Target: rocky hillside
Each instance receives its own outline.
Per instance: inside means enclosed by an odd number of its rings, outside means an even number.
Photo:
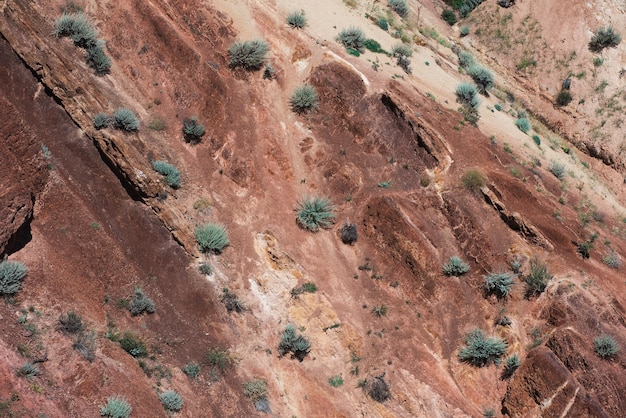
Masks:
[[[0,6],[0,83],[2,199],[0,238],[0,318],[0,416],[101,417],[207,416],[624,417],[626,317],[621,256],[626,253],[626,222],[620,88],[622,43],[594,48],[593,33],[611,24],[619,31],[623,12],[619,3],[595,0],[561,12],[559,2],[447,1],[282,0],[270,1],[40,1],[5,0]]]

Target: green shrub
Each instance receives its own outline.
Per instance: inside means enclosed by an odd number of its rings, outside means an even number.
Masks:
[[[494,293],[498,299],[506,298],[514,281],[514,274],[507,272],[502,273],[491,273],[486,276],[483,276],[485,280],[485,293],[489,295]]]
[[[209,349],[205,357],[205,362],[210,365],[214,369],[223,372],[234,364],[234,360],[229,351],[216,348],[212,348],[214,349]]]
[[[613,27],[609,26],[605,27],[602,27],[596,30],[590,41],[588,45],[590,50],[593,52],[599,52],[608,47],[616,47],[621,41],[621,35],[615,31]]]
[[[404,56],[407,57],[411,57],[413,53],[413,52],[412,48],[408,45],[403,43],[398,43],[392,47],[392,55],[396,57]]]
[[[380,317],[385,316],[387,312],[387,308],[386,305],[382,304],[383,305],[377,305],[373,307],[372,312],[375,315],[380,318]]]
[[[480,171],[475,169],[472,169],[465,172],[461,178],[461,182],[464,188],[471,191],[475,191],[480,189],[485,186],[487,179]]]
[[[137,131],[139,127],[139,121],[135,114],[130,109],[122,108],[115,111],[113,117],[113,127],[117,129],[123,130],[128,132]]]
[[[343,45],[346,49],[350,48],[359,52],[364,52],[364,45],[366,38],[362,30],[356,27],[350,27],[350,28],[342,30],[337,37],[336,40]]]
[[[501,111],[502,110],[502,106],[501,105],[497,103],[497,104],[494,105],[494,107],[497,111]]]
[[[473,65],[466,69],[468,73],[472,78],[476,84],[481,94],[486,94],[487,90],[491,89],[494,85],[494,77],[492,73],[487,69],[481,66],[477,65]]]
[[[95,115],[93,123],[94,124],[94,128],[97,130],[108,128],[111,124],[112,120],[110,116],[105,113],[99,113]]]
[[[104,41],[97,41],[96,44],[88,48],[87,51],[86,60],[89,66],[92,67],[97,75],[104,75],[109,73],[112,62],[110,58],[106,54],[104,51]]]
[[[180,186],[180,174],[179,170],[172,165],[164,161],[157,160],[152,163],[154,170],[160,174],[165,176],[164,179],[165,183],[175,189],[178,189]]]
[[[70,37],[76,46],[87,49],[96,45],[98,33],[86,15],[82,13],[77,13],[75,14],[63,14],[60,18],[55,21],[55,35],[58,37]]]
[[[377,53],[387,54],[387,50],[386,52],[382,47],[380,43],[373,39],[366,39],[364,43],[364,47],[368,50],[372,52]]]
[[[620,350],[619,346],[613,337],[605,334],[599,336],[594,339],[594,350],[598,356],[602,359],[610,359],[616,356]]]
[[[245,396],[251,399],[255,403],[262,399],[267,399],[268,392],[267,383],[262,380],[253,380],[243,384],[243,392]]]
[[[191,362],[183,367],[181,370],[188,376],[192,378],[196,378],[199,374],[201,370],[201,366],[194,362]]]
[[[140,315],[144,312],[150,314],[155,312],[156,305],[153,300],[147,297],[144,293],[141,288],[137,287],[134,292],[134,295],[129,305],[129,310],[132,316],[136,316]]]
[[[269,44],[264,40],[259,39],[250,41],[236,42],[230,47],[228,51],[230,59],[230,65],[232,68],[241,67],[246,70],[251,71],[258,70],[265,64],[269,50]]]
[[[475,65],[475,61],[473,55],[470,53],[466,51],[459,51],[458,54],[459,61],[459,65],[463,68],[467,70]]]
[[[101,416],[112,418],[129,418],[132,411],[132,407],[126,400],[119,396],[112,396],[107,399],[107,403],[102,407],[100,412]]]
[[[444,9],[441,15],[442,19],[451,26],[452,26],[457,22],[457,18],[455,13],[454,12],[454,11],[448,9]]]
[[[225,306],[228,312],[234,311],[240,313],[245,310],[245,304],[239,299],[235,293],[230,292],[228,288],[223,288],[221,299]]]
[[[182,130],[185,140],[190,143],[195,144],[199,143],[201,139],[205,132],[205,128],[203,124],[199,123],[196,117],[186,118],[183,121],[183,125]]]
[[[297,211],[297,221],[300,226],[305,229],[316,233],[320,228],[327,228],[331,227],[335,217],[333,213],[333,206],[327,198],[321,197],[317,197],[313,198],[306,198],[304,201],[300,202]]]
[[[139,337],[134,334],[130,332],[126,332],[122,338],[119,341],[121,348],[129,354],[134,357],[146,357],[148,353],[147,347],[143,341]]]
[[[593,63],[595,67],[599,67],[600,66],[604,63],[604,59],[601,57],[596,57],[593,59]]]
[[[294,325],[290,324],[286,326],[284,331],[281,336],[281,340],[278,347],[279,356],[283,356],[291,352],[291,358],[296,358],[300,361],[302,361],[310,351],[311,344],[307,338],[297,333]]]
[[[383,403],[391,397],[390,387],[384,379],[385,373],[383,373],[379,376],[375,376],[371,379],[364,380],[359,382],[359,386],[363,388],[368,394],[372,399],[380,403]]]
[[[183,404],[183,398],[176,392],[172,390],[168,390],[160,394],[159,398],[163,406],[167,411],[176,412],[181,411]]]
[[[603,256],[602,260],[605,264],[611,268],[618,270],[621,266],[621,258],[618,253],[613,250],[612,250],[608,252]]]
[[[406,0],[389,0],[387,5],[399,15],[402,17],[406,17],[407,16],[409,12],[409,8]]]
[[[501,375],[501,379],[504,380],[510,379],[515,372],[521,364],[521,362],[517,354],[513,354],[513,355],[507,358],[504,364],[504,367]]]
[[[460,36],[463,37],[468,36],[470,32],[470,28],[467,26],[462,26],[460,30]]]
[[[562,89],[557,96],[556,101],[557,105],[561,106],[565,106],[569,104],[572,100],[573,99],[571,94],[568,90]]]
[[[222,251],[229,243],[228,234],[224,225],[213,223],[208,223],[208,224],[196,226],[195,231],[195,237],[201,251],[212,251],[218,253]]]
[[[515,122],[516,127],[521,131],[525,133],[527,133],[530,131],[531,127],[530,121],[526,118],[517,118]]]
[[[66,314],[59,317],[57,329],[67,335],[75,334],[82,331],[84,329],[84,325],[80,316],[76,312],[72,310]]]
[[[539,146],[541,145],[541,140],[539,136],[537,135],[533,135],[532,138],[536,145]]]
[[[410,65],[411,63],[410,59],[406,56],[402,55],[398,55],[397,58],[396,64],[401,68],[402,68],[404,72],[408,74],[412,74],[412,70]]]
[[[451,256],[448,262],[442,266],[442,270],[445,276],[459,276],[464,274],[469,271],[469,265],[463,262],[459,257],[455,256]]]
[[[468,16],[471,12],[472,11],[485,0],[463,0],[463,2],[460,6],[459,9],[459,13],[462,18],[464,18]]]
[[[96,335],[94,331],[85,332],[80,330],[72,346],[73,350],[74,349],[87,360],[91,362],[95,359],[96,347]]]
[[[314,110],[318,108],[318,98],[316,90],[310,85],[306,84],[296,88],[290,98],[290,104],[293,111],[297,113],[303,113],[308,112]]]
[[[199,271],[203,274],[208,275],[212,274],[212,268],[210,264],[203,262],[202,262],[199,267]]]
[[[352,224],[346,221],[342,227],[340,231],[341,235],[341,239],[344,244],[353,245],[357,241],[358,237],[357,224]]]
[[[31,380],[35,377],[40,374],[40,370],[38,366],[35,364],[31,362],[25,362],[17,371],[17,375],[23,377],[28,378],[26,379]]]
[[[317,287],[314,283],[310,282],[308,282],[298,286],[294,287],[291,291],[291,296],[294,298],[298,298],[299,295],[306,292],[307,293],[314,293],[317,291]]]
[[[18,292],[21,286],[21,282],[27,273],[27,268],[23,263],[4,260],[0,262],[0,295],[12,295]]]
[[[479,105],[480,101],[477,96],[477,91],[476,87],[472,84],[468,83],[460,83],[456,88],[455,93],[457,97],[457,102],[458,102],[465,106],[469,106],[476,109]]]
[[[345,383],[344,382],[343,378],[339,375],[335,375],[328,379],[328,381],[331,386],[336,388],[341,386]]]
[[[566,175],[566,170],[564,165],[556,161],[552,161],[548,169],[553,175],[561,181],[565,179]]]
[[[465,340],[466,344],[459,352],[458,357],[461,362],[465,362],[477,367],[482,367],[493,363],[497,365],[500,363],[500,358],[505,354],[507,347],[507,343],[503,340],[499,338],[493,337],[486,338],[480,329],[475,329],[467,335]]]
[[[380,18],[379,20],[378,18],[377,24],[382,30],[387,31],[389,27],[388,22],[385,18]]]
[[[538,258],[534,257],[530,261],[530,274],[525,277],[526,287],[526,297],[529,298],[533,296],[538,295],[545,290],[549,282],[554,277],[549,272],[546,264],[541,262]]]
[[[295,29],[302,29],[306,26],[307,22],[306,15],[305,17],[304,11],[294,11],[287,16],[287,22],[289,26]]]

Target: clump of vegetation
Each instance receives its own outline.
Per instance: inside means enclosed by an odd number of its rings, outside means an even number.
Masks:
[[[350,27],[350,28],[342,30],[337,37],[336,40],[344,46],[345,48],[354,50],[360,53],[364,51],[365,42],[367,38],[365,36],[363,32],[360,28],[354,27]]]
[[[457,102],[465,106],[471,107],[475,109],[479,107],[480,101],[477,96],[477,91],[476,87],[472,84],[468,83],[460,83],[456,88],[455,93],[457,97]]]
[[[413,52],[412,48],[408,45],[404,43],[398,43],[392,47],[392,55],[396,57],[404,56],[407,57],[411,57],[413,53]]]
[[[531,127],[530,121],[526,118],[525,117],[521,117],[517,119],[516,118],[515,124],[517,128],[521,131],[525,133],[527,133],[530,131]]]
[[[479,329],[475,329],[467,335],[465,340],[466,344],[459,352],[458,357],[461,362],[465,362],[477,367],[482,367],[493,363],[497,365],[500,363],[500,358],[505,354],[507,347],[507,343],[502,339],[494,337],[485,337],[483,332]]]
[[[614,338],[606,334],[604,334],[599,336],[594,339],[594,350],[598,356],[602,359],[610,359],[616,356],[620,350],[620,348]]]
[[[382,304],[383,305],[377,305],[373,307],[372,312],[375,315],[380,318],[380,317],[385,316],[387,312],[387,308],[386,305]]]
[[[228,350],[223,350],[218,348],[214,348],[209,350],[205,356],[205,362],[210,365],[213,369],[218,371],[223,372],[234,364],[234,359]]]
[[[331,386],[336,388],[342,386],[344,382],[344,381],[341,375],[336,375],[329,378],[328,381]]]
[[[183,121],[183,125],[182,130],[184,137],[185,141],[192,144],[196,144],[200,142],[202,137],[205,132],[205,128],[203,124],[199,123],[196,117],[186,118]]]
[[[373,39],[367,39],[364,43],[365,48],[370,51],[376,53],[389,54],[382,47],[380,43]]]
[[[517,354],[513,354],[512,356],[508,357],[505,361],[503,370],[501,375],[501,379],[504,380],[510,379],[521,364],[521,362]]]
[[[530,261],[530,273],[525,277],[526,287],[526,297],[529,298],[533,296],[538,295],[545,291],[546,287],[553,277],[549,272],[546,264],[540,261],[537,257],[533,257]]]
[[[341,239],[344,244],[353,245],[357,241],[358,237],[357,225],[350,223],[347,220],[342,227],[340,231],[341,235]]]
[[[315,293],[318,289],[315,283],[309,282],[307,282],[299,286],[294,287],[291,291],[291,296],[294,298],[298,298],[299,295],[305,293]]]
[[[96,75],[104,75],[109,73],[112,62],[110,58],[106,54],[104,50],[105,41],[98,40],[95,46],[88,48],[87,51],[86,60],[89,66],[94,69]]]
[[[455,3],[460,5],[458,7],[460,16],[463,18],[467,17],[471,12],[472,11],[485,0],[463,0],[459,3]]]
[[[201,251],[212,251],[218,253],[222,251],[229,243],[228,234],[224,225],[213,223],[208,223],[208,224],[196,226],[195,231],[195,237]]]
[[[140,287],[136,287],[134,293],[133,297],[131,300],[128,308],[132,316],[136,316],[140,315],[144,312],[150,314],[155,312],[156,305],[153,300],[147,297]]]
[[[333,213],[333,206],[327,198],[321,197],[316,197],[314,198],[307,198],[301,202],[299,204],[297,211],[297,222],[302,228],[316,233],[320,228],[329,228],[333,223],[335,216]]]
[[[164,176],[164,182],[168,185],[177,190],[180,186],[180,173],[178,169],[172,165],[164,161],[156,160],[152,164],[155,171]]]
[[[449,9],[444,9],[441,15],[442,19],[451,26],[452,26],[457,22],[457,18],[455,12]]]
[[[475,65],[475,61],[473,55],[466,51],[462,51],[462,50],[458,52],[459,64],[461,67],[467,70]]]
[[[133,132],[138,130],[139,126],[139,120],[131,109],[122,108],[115,111],[113,117],[113,127],[117,129],[122,130],[129,132]]]
[[[183,398],[176,392],[172,390],[168,390],[160,394],[159,398],[164,408],[168,411],[173,412],[177,412],[181,410],[183,405]]]
[[[483,276],[485,280],[485,293],[488,295],[495,294],[498,299],[502,299],[507,297],[512,286],[514,282],[514,275],[509,272],[504,272],[502,273],[491,273],[486,276]]]
[[[297,333],[295,325],[289,324],[285,328],[281,336],[281,340],[278,347],[279,356],[283,356],[291,352],[291,357],[302,361],[310,351],[311,344],[307,338]]]
[[[84,329],[84,325],[80,316],[76,312],[72,310],[67,313],[68,314],[63,314],[59,317],[57,329],[63,333],[67,335],[75,334],[82,331]]]
[[[310,85],[306,84],[296,88],[290,98],[290,104],[293,111],[297,113],[305,113],[314,110],[318,108],[318,96],[316,91],[314,87]]]
[[[94,331],[85,332],[80,330],[72,346],[82,357],[91,362],[95,359],[96,345],[96,335]]]
[[[442,266],[442,270],[445,276],[461,276],[469,271],[469,265],[461,260],[458,256],[451,256],[448,262]]]
[[[402,17],[406,17],[407,16],[409,12],[409,8],[406,0],[389,0],[387,5],[399,15]]]
[[[475,169],[472,169],[465,172],[461,178],[461,182],[464,188],[471,191],[475,191],[480,189],[485,186],[487,180],[485,176],[479,171]]]
[[[389,27],[388,21],[384,18],[380,17],[382,18],[378,19],[377,24],[382,30],[387,31]]]
[[[611,268],[618,270],[621,266],[621,258],[618,253],[613,250],[612,250],[608,252],[603,256],[602,260],[605,264]]]
[[[229,48],[228,52],[230,60],[230,67],[235,68],[240,67],[248,71],[253,71],[258,70],[265,64],[269,50],[269,44],[264,40],[258,39],[249,41],[236,42]]]
[[[384,372],[379,376],[374,376],[373,378],[364,380],[359,382],[359,386],[363,388],[370,397],[377,402],[382,403],[389,399],[391,396],[390,388],[384,378],[385,374]]]
[[[460,36],[463,37],[468,36],[470,32],[470,28],[467,26],[462,26],[460,30]]]
[[[40,374],[40,370],[38,366],[35,364],[31,362],[25,362],[17,371],[17,375],[23,377],[28,378],[26,379],[31,380],[35,377]]]
[[[554,176],[560,180],[564,180],[566,176],[566,172],[565,167],[564,165],[556,161],[552,161],[548,169]]]
[[[212,273],[212,268],[210,264],[203,262],[201,263],[200,264],[199,269],[200,273],[207,275],[213,274]]]
[[[291,13],[287,16],[287,22],[289,26],[295,29],[302,29],[306,26],[307,22],[307,20],[305,14],[303,10],[299,11],[295,11]]]
[[[556,103],[560,106],[565,106],[569,104],[572,100],[573,98],[569,90],[562,89],[558,94],[556,99]]]
[[[130,332],[126,332],[122,338],[119,341],[121,348],[129,354],[134,357],[145,357],[149,354],[146,346],[144,342],[136,335]]]
[[[606,27],[602,27],[596,30],[590,41],[588,45],[589,49],[593,52],[599,52],[606,48],[611,47],[616,47],[621,41],[621,35],[615,31],[615,30],[611,25]]]
[[[22,281],[27,273],[27,268],[22,262],[15,262],[7,260],[0,261],[0,295],[9,296],[18,292],[21,286]]]
[[[472,78],[476,84],[480,93],[486,95],[488,90],[494,86],[494,78],[493,74],[489,70],[484,67],[477,65],[473,65],[466,69],[468,73]]]
[[[99,113],[95,115],[93,123],[95,130],[99,130],[107,128],[111,125],[112,120],[110,116],[105,113]]]
[[[101,408],[101,416],[111,418],[129,418],[132,411],[131,405],[123,398],[119,396],[112,396],[107,399],[107,403]]]
[[[541,144],[541,138],[537,135],[533,135],[532,138],[535,144],[539,147]]]
[[[201,366],[194,362],[193,362],[186,364],[181,370],[188,376],[195,379],[199,374],[201,370]]]
[[[222,293],[221,300],[224,304],[228,312],[232,312],[233,311],[239,313],[243,312],[245,309],[245,304],[238,298],[236,294],[232,292],[227,288],[223,288]]]
[[[256,409],[264,412],[269,413],[269,402],[267,398],[268,394],[268,390],[266,381],[261,380],[254,380],[244,383],[243,388],[243,392],[245,396],[251,399],[254,404]]]
[[[60,18],[55,21],[55,35],[58,37],[70,37],[76,46],[87,50],[86,61],[95,70],[97,75],[107,74],[110,70],[111,60],[104,52],[104,41],[98,39],[98,32],[85,14],[81,12],[76,13],[64,13]]]

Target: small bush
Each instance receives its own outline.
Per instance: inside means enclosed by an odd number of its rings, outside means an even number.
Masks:
[[[63,14],[60,18],[55,21],[55,35],[58,37],[70,37],[76,46],[87,49],[96,45],[98,33],[86,15],[82,13],[77,13],[75,14]]]
[[[565,179],[566,175],[566,170],[564,165],[556,161],[552,161],[548,169],[553,175],[561,181]]]
[[[214,348],[209,350],[205,356],[205,362],[210,365],[214,369],[223,372],[234,364],[234,360],[229,351],[216,348]]]
[[[72,346],[77,352],[87,360],[91,362],[95,359],[96,349],[96,335],[94,331],[85,332],[80,330]]]
[[[396,64],[407,74],[412,74],[412,70],[410,66],[411,62],[409,58],[403,55],[399,55],[397,58]]]
[[[195,237],[201,251],[210,251],[220,253],[229,243],[228,234],[224,225],[213,223],[196,226],[195,231]]]
[[[245,304],[238,298],[236,294],[230,292],[228,288],[223,288],[221,299],[225,306],[228,312],[234,311],[241,314],[245,309]]]
[[[480,101],[477,96],[477,91],[476,87],[472,84],[468,83],[460,83],[456,88],[455,93],[457,97],[457,102],[458,102],[465,106],[469,106],[476,109],[479,105]]]
[[[109,73],[112,62],[110,58],[106,54],[104,51],[104,42],[98,41],[95,45],[87,49],[86,61],[90,67],[92,67],[97,75],[104,75]]]
[[[380,18],[379,20],[378,18],[377,24],[382,30],[387,31],[389,27],[388,22],[385,18]]]
[[[175,189],[178,189],[180,186],[180,174],[179,170],[172,165],[164,161],[157,160],[152,163],[154,170],[165,177],[164,178],[165,183]]]
[[[533,135],[532,138],[536,145],[539,146],[541,145],[541,140],[539,136],[537,135]]]
[[[357,224],[352,224],[346,221],[340,230],[341,234],[341,239],[344,244],[353,245],[357,241],[358,237]]]
[[[613,250],[612,250],[608,252],[603,256],[602,260],[605,264],[611,268],[618,270],[620,269],[621,265],[621,258],[618,253],[617,253]]]
[[[491,294],[495,294],[497,298],[501,299],[507,297],[512,286],[514,281],[514,274],[506,272],[504,273],[491,273],[487,276],[483,276],[485,280],[485,293],[489,295]]]
[[[501,375],[501,379],[504,380],[510,379],[515,372],[521,364],[521,362],[517,354],[513,354],[513,355],[507,358],[504,364],[504,367]]]
[[[572,100],[573,99],[571,94],[568,90],[562,89],[557,96],[556,101],[556,103],[560,106],[565,106],[569,104]]]
[[[373,39],[367,39],[364,43],[364,47],[368,50],[372,52],[377,53],[387,54],[387,53],[382,47],[380,43]]]
[[[267,383],[262,380],[253,380],[243,384],[243,392],[245,396],[249,398],[255,403],[262,399],[267,399],[268,393]]]
[[[613,337],[605,334],[599,336],[594,339],[594,350],[598,356],[602,359],[610,359],[616,356],[620,350],[619,346]]]
[[[195,144],[199,143],[201,139],[205,132],[205,128],[204,125],[198,122],[197,118],[194,117],[190,118],[185,118],[183,122],[182,132],[186,141],[190,143]]]
[[[13,295],[19,291],[23,279],[27,273],[27,268],[23,263],[4,260],[0,262],[0,295]]]
[[[201,370],[201,366],[194,362],[191,362],[183,367],[181,370],[188,376],[192,378],[196,378],[199,374]]]
[[[314,110],[318,108],[318,96],[316,90],[310,85],[306,84],[296,88],[294,92],[290,98],[290,104],[293,111],[297,113],[303,113],[308,112]]]
[[[132,333],[126,332],[123,337],[119,341],[121,348],[129,354],[134,357],[146,357],[148,353],[147,347],[143,341],[139,337]]]
[[[251,71],[258,70],[265,64],[269,50],[269,46],[267,42],[259,39],[250,41],[236,42],[230,47],[228,51],[230,59],[230,65],[232,68],[241,67],[246,70]]]
[[[470,32],[470,28],[467,26],[462,26],[460,30],[460,36],[463,37],[468,36]]]
[[[306,198],[304,201],[300,202],[297,211],[297,222],[302,228],[316,233],[320,228],[330,228],[334,220],[333,207],[329,200],[323,197],[316,197],[314,198]]]
[[[286,326],[284,331],[281,336],[281,340],[278,347],[279,356],[283,356],[291,352],[291,357],[302,361],[310,351],[311,344],[307,338],[297,333],[294,325],[290,324]]]
[[[525,133],[527,133],[530,131],[531,127],[530,121],[526,118],[517,118],[515,122],[516,127],[521,131]]]
[[[135,114],[131,110],[124,108],[116,110],[113,116],[113,127],[117,129],[123,130],[129,132],[137,131],[139,127],[139,121]]]
[[[99,130],[107,128],[111,125],[112,120],[110,116],[104,113],[99,113],[95,115],[93,123],[95,130]]]
[[[413,52],[412,48],[408,45],[403,43],[395,44],[392,48],[392,55],[396,57],[404,56],[407,57],[411,57],[413,53]]]
[[[500,363],[500,358],[505,354],[507,347],[507,343],[499,338],[492,337],[486,338],[480,329],[475,329],[467,335],[465,340],[466,344],[459,352],[458,357],[461,362],[465,362],[477,367],[482,367],[493,363],[497,365]]]
[[[335,375],[328,379],[329,384],[333,387],[336,388],[341,386],[345,383],[344,382],[343,378],[339,375]]]
[[[616,47],[621,41],[621,35],[615,31],[613,27],[609,26],[597,29],[591,39],[588,45],[590,50],[593,52],[599,52],[608,47]]]
[[[494,85],[494,77],[492,73],[487,69],[481,66],[477,65],[472,65],[467,69],[468,73],[472,78],[476,84],[481,94],[486,94],[487,90],[491,89]]]
[[[310,282],[308,282],[298,286],[294,287],[291,291],[291,296],[294,298],[298,298],[299,295],[305,293],[314,293],[317,291],[317,287],[314,283]]]
[[[471,191],[475,191],[485,186],[487,180],[485,176],[479,171],[475,169],[473,169],[465,172],[461,178],[461,182],[464,188]]]
[[[294,11],[287,16],[287,22],[289,26],[295,29],[302,29],[306,26],[307,22],[306,15],[305,17],[304,11]]]
[[[446,9],[442,12],[441,16],[443,20],[451,26],[452,26],[457,22],[457,18],[455,13],[452,10]]]
[[[207,275],[213,274],[212,273],[212,268],[210,264],[204,262],[200,264],[199,269],[200,273]]]
[[[443,265],[442,268],[444,275],[449,276],[461,276],[469,271],[469,265],[463,262],[458,256],[453,256],[449,259],[448,263]]]
[[[363,387],[371,398],[379,403],[383,403],[391,397],[391,394],[389,386],[384,378],[384,372],[382,375],[374,377],[365,381],[362,387]]]
[[[406,17],[407,16],[409,12],[409,8],[406,0],[389,0],[387,5],[399,15],[402,17]]]
[[[144,293],[141,288],[135,288],[134,295],[129,305],[129,310],[132,316],[136,316],[140,315],[144,312],[150,314],[155,312],[155,308],[156,306],[153,300],[147,297]]]
[[[530,274],[525,278],[526,286],[526,297],[529,298],[533,296],[538,295],[544,291],[553,277],[549,272],[546,264],[541,262],[538,258],[534,257],[530,260]]]
[[[360,52],[364,52],[364,45],[366,38],[362,30],[356,27],[350,27],[350,28],[342,30],[337,37],[336,40],[348,49],[349,48]]]
[[[375,315],[380,318],[380,317],[385,316],[387,312],[387,308],[386,305],[382,304],[384,305],[377,305],[373,307],[372,312]]]
[[[84,329],[84,325],[80,316],[76,312],[72,310],[65,314],[60,316],[58,320],[59,324],[58,323],[57,329],[67,335],[75,334],[82,331]]]
[[[112,418],[129,418],[132,411],[132,407],[126,400],[119,396],[112,396],[107,399],[107,403],[102,407],[100,412],[101,416]]]
[[[458,55],[459,61],[459,65],[463,68],[467,70],[475,65],[475,61],[473,55],[470,53],[466,51],[459,51]]]
[[[183,398],[175,391],[170,390],[164,392],[160,394],[159,398],[163,406],[167,411],[176,412],[181,411],[183,404]]]
[[[23,377],[28,378],[26,379],[31,380],[35,377],[40,374],[40,370],[37,365],[31,362],[25,362],[17,371],[17,375]]]

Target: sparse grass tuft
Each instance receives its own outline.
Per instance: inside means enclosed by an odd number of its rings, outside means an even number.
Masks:
[[[155,312],[156,305],[153,300],[147,297],[144,293],[141,288],[137,287],[134,292],[133,298],[131,300],[128,308],[132,316],[136,316],[140,315],[144,312],[150,314]]]
[[[476,84],[480,93],[485,95],[494,85],[494,77],[492,73],[487,69],[481,66],[477,65],[473,65],[466,69],[468,73],[472,78]]]
[[[123,398],[119,396],[112,396],[107,399],[107,403],[102,407],[100,412],[101,416],[111,418],[129,418],[132,411],[131,405]]]
[[[459,65],[463,68],[467,70],[475,65],[475,61],[473,55],[470,53],[466,51],[459,51],[458,54],[459,61]]]
[[[306,26],[307,22],[307,20],[305,14],[303,10],[299,11],[295,11],[291,13],[287,16],[287,22],[289,26],[295,29],[302,29]]]
[[[385,316],[387,312],[387,308],[386,305],[382,304],[384,305],[377,305],[373,307],[372,312],[375,315],[380,318],[380,317]]]
[[[136,335],[130,332],[126,332],[122,338],[119,341],[121,348],[125,350],[129,354],[134,357],[145,357],[149,354],[146,346],[144,342]]]
[[[21,282],[27,273],[27,268],[22,262],[15,262],[7,260],[0,261],[0,295],[12,295],[18,292],[21,286]]]
[[[389,0],[387,5],[399,15],[402,17],[406,17],[407,16],[409,12],[409,8],[406,0]]]
[[[618,270],[620,269],[621,265],[621,258],[618,253],[613,250],[612,250],[608,252],[603,256],[602,260],[605,264],[611,268]]]
[[[411,47],[408,45],[404,43],[398,43],[392,47],[392,55],[396,57],[404,56],[406,57],[410,57],[413,55],[413,51]]]
[[[620,350],[619,346],[613,337],[603,334],[594,339],[594,350],[598,356],[602,359],[610,359],[616,356]]]
[[[489,295],[491,294],[495,294],[497,298],[502,299],[507,297],[512,286],[514,281],[514,274],[507,272],[502,273],[491,273],[486,276],[483,276],[485,280],[485,293]]]
[[[321,197],[316,197],[314,198],[307,198],[299,204],[297,212],[297,221],[300,226],[305,229],[316,233],[320,228],[329,228],[333,223],[335,216],[333,213],[333,206],[327,198]]]
[[[164,176],[165,183],[175,189],[178,189],[180,186],[180,174],[179,170],[172,165],[164,161],[153,161],[152,165],[155,171]]]
[[[223,288],[222,293],[221,300],[224,304],[228,312],[232,312],[233,311],[239,313],[243,312],[245,309],[245,304],[238,298],[236,294],[232,292],[227,288]]]
[[[252,71],[260,69],[265,64],[269,50],[269,45],[265,40],[257,39],[258,40],[235,42],[228,50],[230,61],[230,67],[235,68],[240,67],[248,71]]]
[[[546,264],[541,262],[537,257],[533,257],[530,261],[530,274],[525,277],[526,287],[526,298],[541,294],[546,288],[549,282],[552,280],[553,276],[549,272]]]
[[[442,270],[445,276],[461,276],[469,271],[469,265],[461,260],[458,256],[452,256],[447,263],[442,266]]]
[[[562,89],[558,94],[556,100],[557,105],[561,106],[565,106],[569,104],[572,100],[573,99],[571,94],[568,90]]]
[[[27,378],[29,380],[33,380],[36,376],[40,374],[40,370],[38,366],[35,364],[31,362],[25,362],[17,371],[17,375],[23,377]]]
[[[615,31],[611,25],[606,27],[602,27],[596,30],[590,41],[588,45],[589,49],[593,52],[599,52],[606,48],[611,47],[616,47],[621,41],[621,35]]]
[[[99,130],[107,128],[111,125],[112,120],[110,116],[105,113],[99,113],[95,115],[93,124],[94,124],[94,129]]]
[[[504,364],[504,367],[501,375],[501,379],[504,380],[510,379],[515,372],[521,364],[521,362],[517,354],[513,354],[513,355],[507,358]]]
[[[366,38],[363,32],[360,28],[354,27],[350,27],[350,28],[342,30],[337,37],[336,40],[340,43],[347,49],[351,49],[355,50],[359,52],[363,52],[364,50]]]
[[[290,98],[290,104],[293,111],[297,113],[304,113],[318,109],[318,96],[315,88],[308,84],[304,84],[304,85],[297,87],[294,92]]]
[[[328,379],[329,384],[333,387],[336,388],[342,386],[344,382],[343,377],[342,379],[341,375],[335,375]]]
[[[519,130],[525,133],[527,133],[530,131],[531,127],[530,121],[526,118],[519,117],[521,118],[516,119],[515,124]]]
[[[262,380],[253,380],[247,382],[243,384],[243,390],[244,396],[248,397],[255,403],[259,400],[267,398],[268,392],[267,383]]]
[[[476,87],[472,84],[468,83],[462,83],[457,86],[455,91],[457,98],[457,102],[461,103],[462,105],[471,107],[475,109],[479,107],[480,101],[477,96],[477,91]]]
[[[223,372],[234,364],[234,359],[228,350],[223,350],[218,348],[214,348],[209,350],[205,356],[205,362],[213,368]]]
[[[113,116],[113,127],[117,129],[122,130],[129,132],[133,132],[138,130],[139,126],[139,121],[135,114],[131,110],[124,108],[116,110]]]
[[[285,328],[281,336],[281,340],[278,347],[279,354],[282,356],[291,353],[292,358],[295,358],[302,362],[310,350],[311,345],[308,339],[302,335],[297,334],[295,325],[289,324]]]
[[[183,123],[182,131],[186,142],[193,144],[199,143],[201,139],[205,132],[205,128],[203,124],[199,123],[196,117],[190,118],[184,118]]]
[[[164,408],[168,411],[173,412],[177,412],[181,410],[183,405],[183,398],[176,392],[172,390],[168,390],[160,394],[159,398]]]
[[[507,347],[507,343],[502,339],[494,337],[485,337],[483,333],[480,329],[475,329],[466,336],[466,346],[459,351],[458,357],[461,362],[465,362],[477,367],[482,367],[493,363],[497,365],[500,363],[500,358],[505,354]]]
[[[224,225],[213,223],[196,226],[195,231],[195,237],[201,251],[211,251],[219,253],[229,244],[228,234]]]
[[[464,188],[471,191],[475,191],[485,186],[487,180],[485,176],[478,169],[472,169],[465,172],[461,178],[461,182]]]
[[[470,32],[470,28],[467,26],[462,26],[460,30],[460,36],[463,37],[468,36]]]
[[[67,335],[75,334],[80,332],[84,329],[84,325],[80,316],[76,312],[72,310],[65,314],[60,316],[58,320],[59,324],[58,323],[57,329]]]
[[[201,370],[201,366],[194,362],[191,362],[184,366],[181,370],[188,376],[194,379],[198,376]]]
[[[555,177],[562,181],[565,179],[566,175],[566,170],[564,165],[556,161],[552,161],[548,169]]]

